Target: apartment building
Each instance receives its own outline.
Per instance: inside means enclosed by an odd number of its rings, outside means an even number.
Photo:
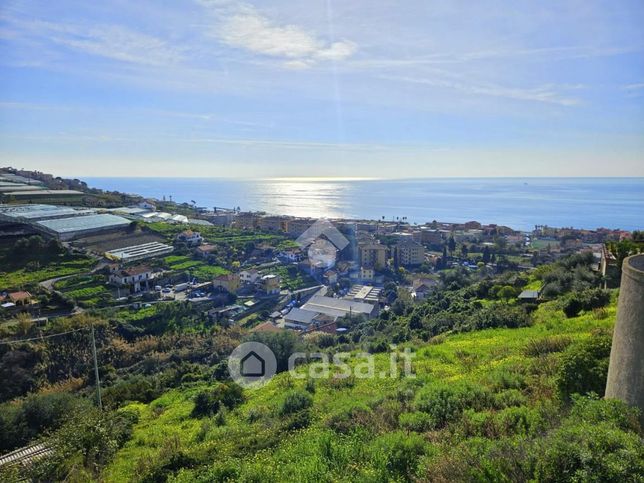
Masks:
[[[423,246],[409,238],[401,239],[395,246],[394,251],[394,261],[397,266],[413,266],[422,264],[425,259],[425,250]]]
[[[386,265],[388,250],[386,246],[374,241],[375,242],[366,242],[358,244],[358,253],[361,266],[365,267],[369,267],[377,269],[383,269]]]

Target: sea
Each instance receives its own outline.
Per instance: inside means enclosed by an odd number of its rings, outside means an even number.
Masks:
[[[136,194],[152,198],[191,203],[208,208],[231,208],[304,217],[401,220],[420,224],[435,220],[443,222],[464,222],[472,220],[509,226],[518,230],[530,231],[537,225],[591,229],[602,227],[614,229],[644,230],[644,178],[486,178],[374,179],[298,178],[247,179],[201,178],[155,178],[95,177],[83,178],[91,187]]]

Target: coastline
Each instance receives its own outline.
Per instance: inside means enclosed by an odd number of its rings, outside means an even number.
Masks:
[[[113,178],[85,177],[85,181],[93,188],[137,194],[149,199],[166,200],[206,207],[240,208],[244,211],[256,211],[285,216],[366,220],[405,221],[422,224],[434,221],[461,223],[474,220],[488,224],[506,225],[518,230],[530,231],[537,225],[583,229],[607,228],[629,230],[641,229],[638,213],[644,212],[644,178],[455,178],[393,179],[315,179],[289,178],[250,180],[238,180],[226,178]]]

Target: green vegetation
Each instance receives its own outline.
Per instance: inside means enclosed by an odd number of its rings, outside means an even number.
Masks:
[[[83,275],[66,278],[58,281],[54,283],[54,289],[61,291],[66,297],[74,300],[83,308],[103,307],[108,305],[113,302],[112,293],[106,285],[106,277],[103,275]]]
[[[59,242],[55,240],[46,241],[41,237],[36,235],[26,238],[21,238],[14,243],[7,243],[0,245],[0,291],[9,290],[30,290],[34,295],[39,291],[37,284],[43,281],[89,271],[97,262],[89,257],[77,255],[70,255]]]
[[[270,268],[269,272],[279,275],[281,279],[281,285],[283,289],[292,290],[292,291],[300,289],[314,286],[318,284],[311,276],[303,272],[295,265],[284,266],[283,264]]]
[[[203,282],[211,280],[217,276],[231,273],[227,269],[214,265],[209,265],[206,261],[193,259],[191,257],[182,255],[173,255],[164,258],[163,261],[167,268],[174,271],[189,271],[191,275]]]
[[[282,249],[293,246],[293,242],[282,234],[270,234],[244,230],[233,228],[227,228],[215,226],[189,225],[182,224],[182,225],[159,222],[151,223],[144,225],[148,229],[154,231],[164,236],[171,242],[178,234],[187,229],[200,232],[206,243],[225,246],[235,250],[246,250],[248,242],[256,246],[262,243],[267,243],[272,245],[279,249]]]
[[[20,319],[4,330],[11,343],[0,345],[0,377],[11,378],[13,384],[0,387],[2,448],[6,450],[44,436],[56,452],[34,467],[31,476],[41,480],[166,481],[635,481],[644,473],[644,454],[637,412],[621,403],[597,398],[604,393],[617,291],[599,291],[588,273],[588,260],[571,258],[538,270],[533,278],[511,272],[493,277],[458,269],[441,274],[442,287],[421,303],[413,303],[392,288],[392,309],[369,321],[357,316],[339,322],[348,329],[342,335],[322,334],[299,337],[289,331],[248,333],[239,327],[224,328],[207,322],[199,309],[183,302],[159,304],[137,310],[105,310],[106,321],[84,315],[55,321],[41,328]],[[275,352],[278,374],[261,389],[243,389],[229,380],[226,357],[241,341],[262,341]],[[300,362],[294,374],[287,372],[288,357],[295,352],[334,354],[345,352],[350,375],[340,366],[331,366],[331,377],[315,378],[320,369],[319,355]],[[94,386],[87,329],[91,322],[96,328],[105,411],[82,410],[91,404]],[[517,303],[513,296],[528,283],[558,284],[549,301],[537,305]],[[406,377],[404,358],[390,359],[391,343],[412,353],[413,377]],[[58,338],[19,342],[15,338],[81,329]],[[83,279],[62,282],[61,288],[82,287]],[[168,263],[186,263],[182,255],[169,257]],[[363,352],[372,353],[372,368]]]
[[[541,306],[533,314],[533,324],[529,327],[488,329],[450,335],[427,345],[413,343],[416,378],[324,379],[312,383],[282,372],[262,389],[244,391],[245,401],[231,405],[224,418],[204,419],[195,402],[207,389],[174,390],[146,406],[136,405],[141,415],[131,438],[102,475],[110,482],[133,478],[145,480],[152,474],[175,475],[176,481],[219,481],[226,478],[237,480],[303,481],[408,480],[417,477],[448,481],[494,479],[501,481],[538,479],[544,481],[634,481],[644,469],[644,452],[639,441],[637,419],[633,411],[618,402],[597,400],[592,394],[604,391],[595,381],[605,381],[607,351],[587,348],[606,345],[594,333],[611,328],[615,313],[615,302],[606,308],[609,317],[597,319],[592,312],[568,319],[555,301]],[[563,381],[578,367],[580,357],[590,372],[582,376],[583,386],[573,387]],[[376,374],[389,367],[389,354],[377,354]],[[179,456],[192,464],[171,468],[166,462]],[[177,438],[170,456],[167,438]],[[348,363],[354,366],[361,361],[355,353]],[[570,393],[588,394],[570,399]],[[595,433],[599,424],[601,438]]]

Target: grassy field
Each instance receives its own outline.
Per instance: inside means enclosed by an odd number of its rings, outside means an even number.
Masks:
[[[225,244],[236,249],[243,249],[247,243],[252,243],[258,245],[264,242],[272,245],[279,249],[292,248],[298,246],[285,235],[265,233],[253,232],[232,228],[225,228],[214,226],[188,225],[181,225],[158,222],[145,225],[148,229],[165,237],[168,241],[172,241],[178,234],[187,229],[200,232],[206,242],[212,244]]]
[[[203,282],[208,281],[217,276],[229,273],[229,271],[223,267],[210,265],[204,261],[200,260],[195,260],[188,256],[176,255],[171,255],[163,259],[164,264],[171,270],[178,271],[190,271],[191,275]]]
[[[169,481],[223,481],[227,479],[248,481],[406,481],[406,474],[428,471],[455,471],[449,467],[455,445],[463,445],[462,451],[472,451],[478,464],[485,461],[485,449],[495,445],[519,445],[546,435],[548,430],[560,423],[555,400],[554,373],[563,348],[535,356],[527,350],[529,344],[540,341],[565,340],[567,344],[587,339],[597,330],[610,329],[615,321],[615,301],[600,314],[586,313],[568,320],[555,303],[542,304],[535,313],[533,326],[516,329],[493,329],[437,337],[428,344],[408,344],[416,353],[413,364],[416,377],[335,378],[315,380],[314,385],[287,373],[278,374],[264,388],[244,391],[245,402],[221,417],[197,418],[190,416],[194,406],[193,397],[205,386],[199,385],[171,391],[149,404],[133,404],[125,408],[137,412],[140,417],[131,439],[104,472],[105,481],[138,481],[165,462],[182,461],[182,468]],[[469,384],[480,388],[495,401],[496,407],[467,410],[454,430],[421,430],[427,414],[413,407],[424,394]],[[280,413],[285,394],[294,390],[308,393],[312,399],[308,420],[305,424]],[[389,373],[389,354],[377,354],[375,358],[375,375]],[[356,354],[347,362],[355,368],[365,361]],[[303,375],[311,366],[305,366],[298,371]]]
[[[53,278],[61,277],[89,271],[96,263],[94,259],[83,257],[62,257],[57,260],[52,260],[45,264],[31,268],[24,267],[8,272],[0,271],[0,290],[5,289],[15,289]]]
[[[83,307],[88,308],[107,305],[113,301],[112,293],[106,285],[106,277],[103,275],[81,275],[63,279],[54,284],[54,288],[60,291]]]

